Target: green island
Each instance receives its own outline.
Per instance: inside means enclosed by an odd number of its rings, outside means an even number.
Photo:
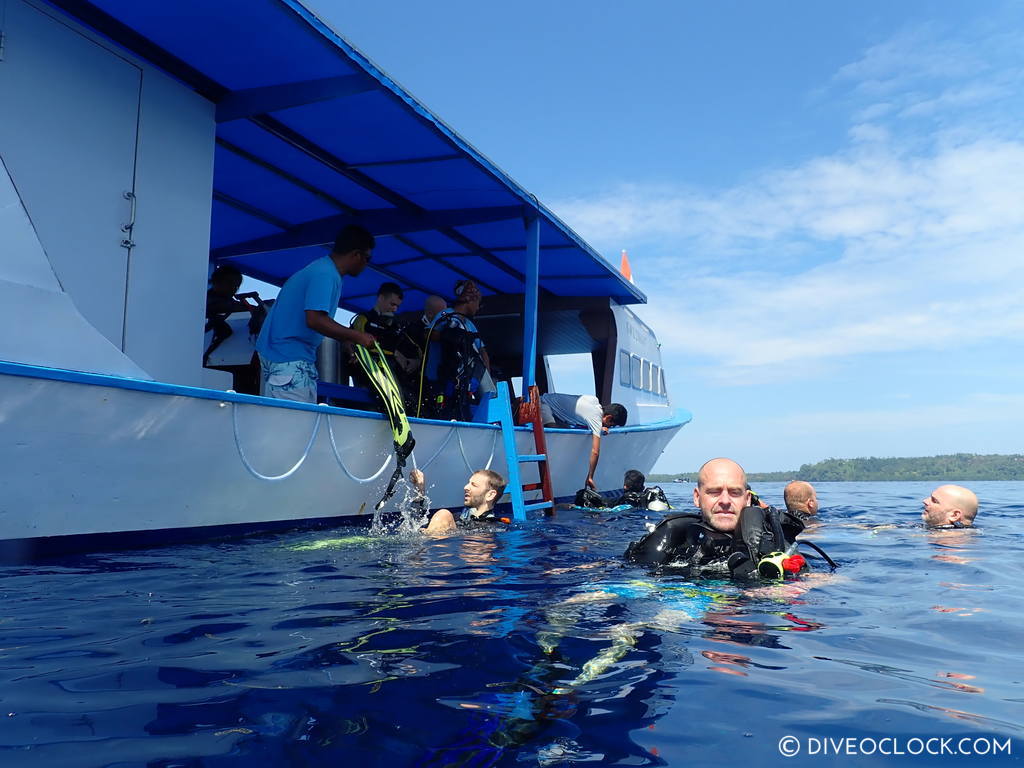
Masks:
[[[749,482],[784,482],[792,480],[802,480],[810,482],[861,481],[975,481],[979,480],[1016,481],[1024,480],[1024,455],[1018,454],[1003,455],[995,454],[986,455],[960,453],[927,457],[890,458],[873,457],[845,459],[832,458],[811,464],[804,464],[797,470],[747,474]],[[696,481],[697,470],[672,474],[651,474],[648,479],[653,482]]]

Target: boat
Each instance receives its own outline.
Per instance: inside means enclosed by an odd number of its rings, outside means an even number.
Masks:
[[[372,265],[360,277],[344,279],[343,309],[369,309],[380,281],[393,280],[405,286],[407,306],[419,306],[428,294],[451,296],[454,281],[472,277],[484,293],[486,306],[476,322],[504,371],[523,371],[519,383],[554,390],[549,363],[558,354],[590,353],[598,398],[626,405],[631,421],[605,437],[596,482],[603,492],[619,489],[625,467],[647,472],[690,415],[671,403],[656,335],[629,308],[646,300],[642,292],[543,205],[308,9],[293,0],[181,0],[162,4],[120,0],[7,0],[0,27],[0,306],[0,421],[4,457],[0,491],[0,545],[9,558],[161,543],[366,519],[394,467],[389,426],[373,408],[284,402],[233,392],[228,374],[202,367],[205,290],[212,265],[229,262],[254,279],[277,285],[326,251],[340,225],[359,222],[379,238]],[[411,418],[416,444],[413,463],[427,472],[431,507],[460,506],[466,475],[477,468],[507,466],[502,428],[486,413],[470,423]],[[567,501],[583,483],[589,432],[551,428],[546,434],[554,497]],[[533,433],[523,426],[510,432],[520,453],[532,453]]]

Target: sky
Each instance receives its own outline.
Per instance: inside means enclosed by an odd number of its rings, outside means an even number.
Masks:
[[[310,7],[476,148],[529,190],[614,264],[627,248],[635,281],[649,298],[636,312],[658,333],[672,403],[694,414],[654,468],[657,472],[691,471],[712,456],[731,456],[749,471],[787,470],[830,457],[1022,452],[1024,429],[1024,290],[1024,4],[1009,2],[848,2],[733,0],[709,2],[568,0],[503,4],[464,0],[351,2],[307,0]],[[562,391],[584,391],[586,376],[566,375]]]

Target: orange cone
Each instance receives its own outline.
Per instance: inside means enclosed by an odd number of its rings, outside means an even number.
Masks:
[[[620,271],[623,276],[632,283],[634,282],[631,272],[631,268],[628,259],[627,252],[624,248],[621,252],[621,258]]]

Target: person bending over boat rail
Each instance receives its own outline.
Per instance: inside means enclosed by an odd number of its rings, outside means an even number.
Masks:
[[[316,354],[323,336],[370,347],[376,340],[371,334],[345,327],[334,320],[333,316],[338,307],[342,291],[342,278],[347,275],[358,276],[371,260],[375,239],[368,231],[359,226],[351,225],[340,230],[330,254],[314,261],[291,276],[284,284],[271,311],[264,324],[256,345],[261,365],[263,396],[303,402],[316,403],[317,383]]]
[[[464,507],[457,516],[445,508],[437,510],[433,513],[424,529],[425,534],[445,534],[453,531],[458,527],[494,523],[508,524],[510,519],[495,515],[494,507],[505,491],[506,481],[500,474],[488,469],[480,469],[472,474],[464,487]],[[425,499],[426,478],[421,470],[415,469],[410,472],[410,480],[419,494],[418,503],[423,504]]]
[[[603,407],[595,395],[575,395],[551,393],[545,393],[540,396],[540,409],[544,427],[574,426],[590,428],[592,435],[592,441],[585,487],[598,490],[593,478],[600,458],[601,437],[613,426],[625,426],[628,416],[627,409],[619,403],[612,403]]]

